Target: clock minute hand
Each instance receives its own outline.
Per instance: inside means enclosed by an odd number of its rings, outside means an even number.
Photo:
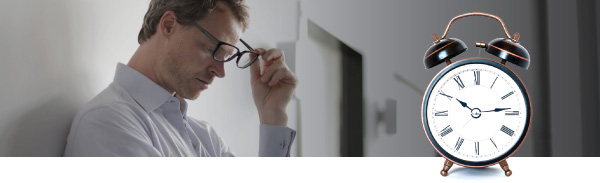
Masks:
[[[472,109],[464,102],[456,98],[457,101],[464,107],[468,108],[470,110],[474,110]]]
[[[480,112],[500,112],[501,111],[511,109],[509,108],[495,108],[494,110],[482,111]]]

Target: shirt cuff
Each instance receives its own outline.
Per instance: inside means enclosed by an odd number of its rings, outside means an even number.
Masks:
[[[287,127],[284,127],[266,124],[260,124],[259,151],[259,156],[264,157],[289,157],[290,155],[291,147],[296,135],[296,131]]]

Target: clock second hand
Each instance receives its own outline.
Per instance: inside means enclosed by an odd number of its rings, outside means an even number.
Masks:
[[[464,127],[474,118],[470,118],[463,126]]]

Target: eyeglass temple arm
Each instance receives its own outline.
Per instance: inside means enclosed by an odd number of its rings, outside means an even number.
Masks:
[[[206,35],[208,35],[206,36],[210,38],[208,39],[210,39],[216,44],[220,43],[219,42],[217,39],[206,30],[197,24],[198,23],[192,22],[192,26],[193,25],[196,27]]]
[[[240,40],[249,50],[254,52],[255,51],[250,45],[249,47],[249,43],[248,45],[244,40],[240,38]]]

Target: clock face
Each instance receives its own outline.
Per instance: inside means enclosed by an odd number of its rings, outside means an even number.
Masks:
[[[432,144],[442,155],[460,164],[471,166],[485,166],[493,164],[511,155],[522,142],[528,131],[530,119],[530,107],[529,98],[525,88],[522,83],[514,73],[497,62],[480,58],[474,58],[457,62],[442,70],[434,79],[429,86],[423,102],[423,124],[426,132]]]

